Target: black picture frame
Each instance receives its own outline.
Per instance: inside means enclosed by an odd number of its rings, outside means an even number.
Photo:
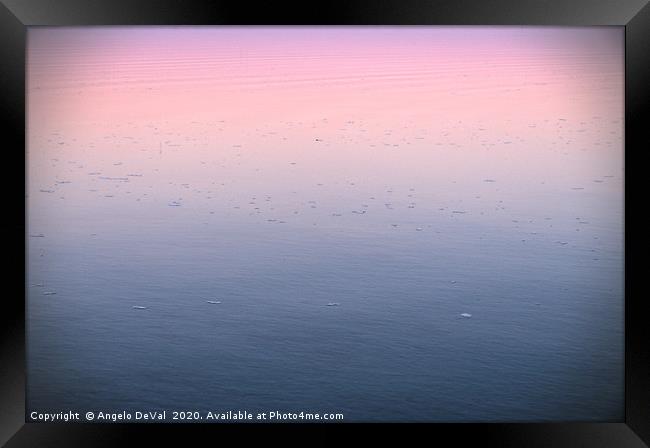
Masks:
[[[650,7],[647,0],[354,0],[298,2],[253,2],[226,0],[0,0],[0,114],[5,130],[2,136],[5,173],[0,177],[5,195],[1,227],[6,267],[2,272],[4,284],[12,286],[3,298],[1,309],[0,368],[0,443],[9,447],[30,446],[111,446],[145,442],[149,446],[156,439],[179,441],[199,435],[209,437],[235,432],[242,437],[253,429],[272,434],[290,425],[216,425],[60,424],[25,423],[25,197],[21,187],[25,185],[25,55],[27,26],[139,25],[511,25],[566,26],[608,25],[625,27],[626,56],[625,61],[625,382],[625,421],[621,423],[465,424],[368,425],[291,425],[292,434],[305,435],[305,430],[315,430],[324,435],[338,435],[341,428],[364,427],[377,436],[384,436],[387,430],[416,431],[432,442],[440,438],[454,440],[454,444],[477,443],[490,446],[516,447],[643,447],[650,443],[650,334],[639,264],[640,240],[643,208],[630,198],[643,176],[640,157],[647,148],[646,122],[650,64]]]

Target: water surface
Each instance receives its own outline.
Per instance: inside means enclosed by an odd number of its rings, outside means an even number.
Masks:
[[[28,59],[28,301],[28,411],[246,410],[252,412],[342,412],[346,421],[623,421],[623,31],[617,28],[380,27],[376,28],[110,28],[30,29]]]

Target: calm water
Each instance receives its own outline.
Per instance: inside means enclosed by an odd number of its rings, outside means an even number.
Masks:
[[[151,410],[343,412],[346,421],[456,421],[623,420],[623,32],[616,28],[423,28],[157,28],[31,29],[28,37],[28,410],[42,411],[147,411]]]

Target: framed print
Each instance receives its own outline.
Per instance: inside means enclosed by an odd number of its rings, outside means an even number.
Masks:
[[[2,442],[10,446],[114,445],[128,441],[283,429],[337,434],[341,428],[410,431],[472,443],[486,440],[495,446],[644,446],[648,441],[648,334],[638,276],[640,206],[635,206],[646,111],[650,9],[645,2],[409,2],[246,5],[232,2],[4,1],[2,7],[2,80],[7,162],[7,283],[12,286],[3,315]]]

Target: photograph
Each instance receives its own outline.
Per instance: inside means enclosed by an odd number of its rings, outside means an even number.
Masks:
[[[0,121],[3,126],[3,215],[5,296],[0,313],[0,448],[191,446],[210,444],[339,444],[343,439],[398,444],[421,439],[432,445],[511,448],[649,448],[650,438],[650,330],[643,280],[644,195],[650,82],[650,0],[381,0],[238,2],[230,0],[0,0]]]
[[[33,26],[26,29],[25,68],[25,414],[27,422],[82,423],[408,423],[625,422],[625,146],[626,30],[621,26],[205,26]]]

